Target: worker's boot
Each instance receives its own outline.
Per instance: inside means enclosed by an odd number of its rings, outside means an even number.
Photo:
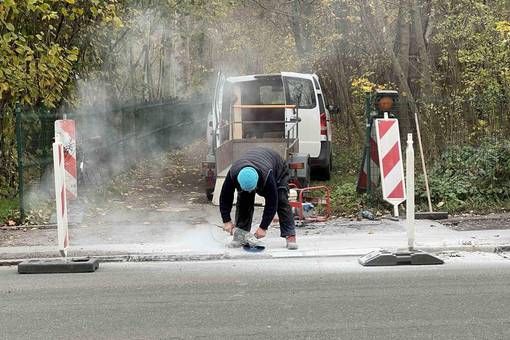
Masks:
[[[256,247],[263,246],[263,242],[258,239],[252,234],[249,232],[239,228],[235,228],[233,235],[233,239],[230,245],[232,247],[239,247],[247,245],[250,247]]]
[[[298,249],[298,245],[296,240],[296,236],[294,235],[290,236],[288,236],[286,237],[287,245],[286,244],[287,249],[292,250],[296,250]]]
[[[238,248],[243,246],[244,241],[244,237],[243,230],[238,228],[235,228],[233,234],[233,238],[230,244],[230,247],[234,248]]]

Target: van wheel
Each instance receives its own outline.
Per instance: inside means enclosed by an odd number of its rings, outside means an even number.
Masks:
[[[206,189],[206,196],[209,201],[212,201],[214,192],[214,189]]]
[[[330,154],[329,163],[326,167],[320,168],[316,168],[315,173],[315,174],[319,180],[328,181],[331,179],[332,165],[332,157]]]
[[[328,168],[323,169],[323,176],[324,180],[329,181],[331,178],[331,165],[327,167]]]
[[[332,153],[331,152],[329,159],[329,163],[327,168],[325,169],[324,170],[324,179],[328,181],[331,179],[331,176],[333,165]]]
[[[331,171],[330,167],[325,167],[327,168],[317,168],[315,172],[318,180],[325,181],[326,181],[330,180],[331,176]]]

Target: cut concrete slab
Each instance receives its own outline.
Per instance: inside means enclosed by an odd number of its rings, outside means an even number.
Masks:
[[[419,219],[438,220],[444,220],[448,218],[448,212],[416,212],[415,215],[415,219]]]

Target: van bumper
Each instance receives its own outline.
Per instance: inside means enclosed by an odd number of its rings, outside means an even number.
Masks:
[[[321,149],[320,153],[318,157],[311,157],[310,160],[310,164],[312,168],[325,168],[329,167],[330,163],[331,147],[331,141],[321,141]]]

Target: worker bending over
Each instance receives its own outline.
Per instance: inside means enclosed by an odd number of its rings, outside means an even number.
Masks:
[[[258,240],[266,236],[266,232],[276,213],[278,213],[281,237],[286,238],[288,249],[297,249],[294,219],[291,207],[288,198],[289,190],[288,186],[289,174],[288,165],[277,152],[266,148],[255,148],[248,151],[232,164],[221,190],[220,201],[220,210],[224,225],[224,230],[234,235],[232,245],[236,246],[247,245],[256,245]],[[254,211],[255,197],[256,193],[265,198],[265,206],[260,224],[254,235],[250,234]],[[238,193],[237,200],[235,226],[232,222],[230,213],[233,205],[234,193],[237,188]]]

